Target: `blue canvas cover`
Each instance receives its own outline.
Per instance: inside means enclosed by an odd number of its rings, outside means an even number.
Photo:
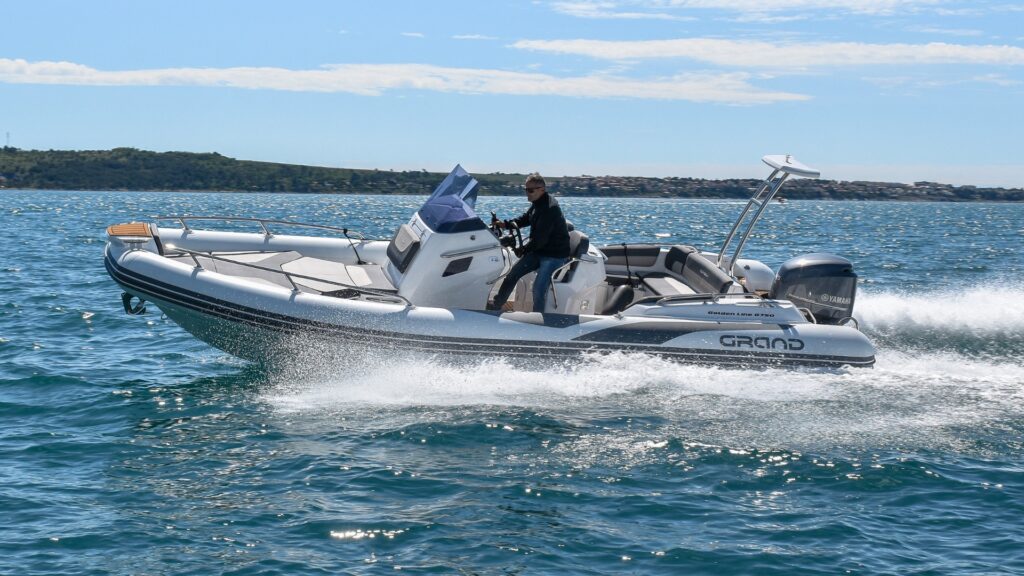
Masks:
[[[441,233],[452,233],[486,229],[486,225],[478,216],[474,210],[479,184],[474,178],[458,164],[453,170],[441,183],[418,211],[420,217],[433,231]]]

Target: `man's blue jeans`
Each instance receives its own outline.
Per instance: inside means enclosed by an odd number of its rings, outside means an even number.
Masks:
[[[500,310],[507,301],[517,282],[524,276],[530,272],[537,271],[537,276],[533,286],[533,312],[543,312],[548,289],[551,283],[551,275],[558,268],[568,262],[568,258],[562,258],[543,256],[539,256],[533,253],[527,253],[516,263],[505,277],[497,295],[494,300],[495,307]]]

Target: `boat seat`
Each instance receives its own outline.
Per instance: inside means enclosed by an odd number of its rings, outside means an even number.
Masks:
[[[634,291],[632,287],[628,285],[621,285],[616,288],[607,299],[604,306],[599,314],[606,315],[611,315],[622,311],[632,303],[634,296]]]
[[[699,254],[694,254],[687,258],[683,267],[683,281],[697,293],[727,293],[734,282],[731,277],[706,258]]]
[[[190,265],[198,262],[203,269],[229,276],[241,278],[261,284],[292,288],[285,275],[273,271],[281,269],[287,263],[301,258],[301,254],[292,250],[282,252],[217,252],[213,254],[218,258],[211,258],[204,255],[195,255],[195,261],[192,255],[185,253],[173,253],[165,257],[171,260],[184,262]]]
[[[646,291],[661,296],[666,296],[686,294],[695,294],[696,292],[684,283],[671,276],[644,276],[642,281]]]
[[[397,291],[381,265],[371,264],[366,264],[362,265],[345,265],[346,270],[353,279],[356,286],[364,287],[384,291]]]
[[[627,264],[631,267],[638,268],[650,267],[655,265],[660,254],[661,246],[650,244],[618,244],[601,247],[601,251],[606,255],[606,264],[609,266],[626,266]]]
[[[310,257],[303,257],[282,265],[282,270],[292,273],[324,280],[328,282],[298,278],[294,279],[296,283],[320,292],[331,292],[336,291],[346,286],[361,288],[367,288],[380,291],[395,292],[395,288],[380,265],[371,264],[359,265],[347,264]]]
[[[570,242],[570,262],[567,270],[557,282],[567,283],[571,282],[579,263],[581,257],[589,252],[589,238],[581,232],[574,230],[570,230],[569,234]]]
[[[685,263],[692,254],[699,252],[693,246],[681,245],[671,246],[666,255],[665,262],[665,266],[668,271],[682,278]]]
[[[691,287],[686,285],[682,280],[686,262],[692,254],[698,253],[695,247],[683,245],[678,245],[670,247],[665,258],[665,267],[670,274],[661,274],[655,273],[642,275],[642,282],[646,292],[661,296],[692,294],[696,293]]]

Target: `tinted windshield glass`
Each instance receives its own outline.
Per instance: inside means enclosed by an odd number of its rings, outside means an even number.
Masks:
[[[420,218],[435,232],[459,232],[486,228],[485,224],[476,214],[474,210],[479,185],[477,181],[459,165],[445,178],[419,210]]]

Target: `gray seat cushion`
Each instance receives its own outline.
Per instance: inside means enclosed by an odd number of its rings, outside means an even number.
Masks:
[[[578,260],[584,255],[588,253],[589,247],[589,238],[581,232],[574,230],[569,231],[570,241],[570,255],[571,261],[567,271],[562,277],[561,282],[566,283],[571,282],[579,263]]]
[[[600,247],[607,259],[605,263],[609,266],[623,266],[628,265],[632,267],[649,267],[655,265],[662,246],[650,244],[619,244]]]
[[[645,276],[642,281],[648,292],[661,296],[665,296],[685,294],[695,294],[695,291],[690,288],[680,281],[670,276]]]
[[[683,245],[671,246],[666,255],[665,262],[665,266],[668,271],[682,278],[682,276],[686,261],[691,255],[697,252],[695,247]]]
[[[731,277],[706,258],[698,254],[692,254],[686,260],[683,271],[683,281],[697,293],[727,293],[733,282]]]

